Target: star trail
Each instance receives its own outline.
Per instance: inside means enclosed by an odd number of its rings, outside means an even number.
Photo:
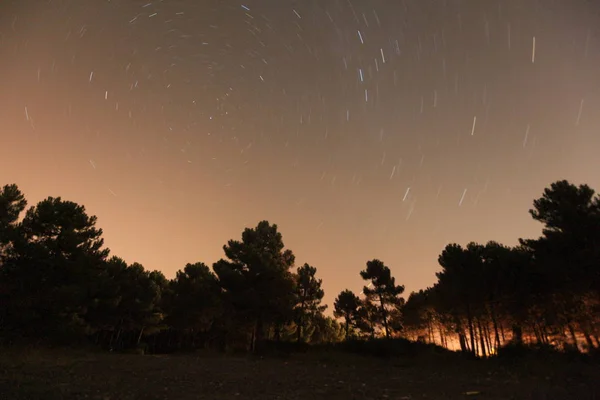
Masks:
[[[188,262],[213,262],[222,256],[222,245],[262,219],[277,223],[299,263],[315,264],[324,280],[327,303],[342,289],[361,287],[359,273],[368,259],[382,258],[409,292],[434,282],[438,255],[447,243],[494,240],[513,245],[519,237],[539,235],[539,227],[526,212],[544,187],[561,178],[600,188],[600,6],[593,1],[573,0],[492,1],[460,0],[255,0],[242,3],[228,0],[100,1],[83,0],[43,1],[4,1],[0,6],[0,177],[3,184],[16,182],[33,204],[49,194],[82,203],[95,216],[112,253],[171,276]]]

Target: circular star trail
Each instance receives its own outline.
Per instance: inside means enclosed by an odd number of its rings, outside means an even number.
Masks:
[[[4,2],[0,11],[0,121],[0,173],[3,183],[18,183],[32,203],[50,194],[83,203],[105,231],[106,244],[117,255],[171,275],[188,262],[212,262],[221,257],[223,244],[263,218],[279,225],[286,243],[296,254],[299,262],[317,266],[324,279],[327,303],[340,289],[360,287],[358,273],[368,259],[382,258],[409,292],[433,283],[437,256],[447,243],[495,240],[510,244],[520,237],[537,235],[540,229],[527,215],[531,202],[549,183],[562,178],[599,187],[600,105],[600,7],[592,1],[358,0],[304,1],[276,0],[68,1],[18,1]]]

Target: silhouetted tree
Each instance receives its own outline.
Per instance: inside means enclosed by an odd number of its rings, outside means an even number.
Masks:
[[[290,269],[294,263],[294,256],[291,250],[284,250],[282,236],[277,229],[277,225],[271,225],[266,221],[262,221],[253,229],[248,228],[243,231],[241,241],[231,240],[223,247],[228,260],[223,259],[215,263],[213,268],[218,277],[221,286],[227,294],[238,316],[252,322],[254,326],[252,332],[251,349],[255,349],[257,344],[261,343],[267,326],[279,321],[288,319],[292,315],[294,303],[294,282]]]
[[[396,284],[389,268],[378,260],[369,261],[360,276],[370,284],[364,288],[362,300],[350,290],[343,290],[334,301],[334,317],[344,319],[343,326],[324,314],[322,280],[316,278],[317,269],[305,263],[293,273],[294,254],[285,247],[276,226],[262,220],[254,229],[245,229],[240,240],[231,240],[224,247],[226,257],[213,265],[214,273],[203,263],[188,264],[170,281],[159,271],[148,271],[138,263],[129,264],[117,257],[108,258],[109,250],[103,247],[102,230],[96,227],[96,217],[87,215],[84,207],[52,196],[26,210],[27,201],[16,185],[6,185],[0,189],[0,333],[3,338],[47,339],[69,342],[90,338],[99,345],[116,350],[148,348],[154,351],[166,351],[203,346],[225,347],[240,342],[254,351],[267,335],[278,340],[332,343],[355,335],[372,338],[382,330],[388,338],[396,331],[414,339],[449,346],[454,334],[462,351],[486,357],[508,343],[520,346],[531,343],[591,350],[600,346],[600,197],[587,185],[576,186],[564,180],[553,183],[533,205],[531,216],[545,226],[538,239],[520,239],[520,246],[511,247],[492,241],[484,245],[471,242],[464,247],[454,244],[447,245],[438,258],[441,268],[434,286],[411,294],[405,303],[401,296],[405,287]]]
[[[425,291],[421,290],[418,292],[412,292],[409,296],[402,310],[403,314],[403,320],[407,333],[411,333],[415,339],[422,337],[423,331],[430,335],[430,326],[431,322],[429,318],[428,309],[430,307]]]
[[[439,263],[442,267],[442,271],[436,274],[438,278],[437,293],[448,308],[454,313],[454,317],[458,330],[463,331],[460,322],[462,315],[466,315],[468,331],[470,341],[470,350],[475,356],[476,352],[475,342],[474,313],[478,303],[477,294],[479,291],[477,286],[480,284],[480,261],[478,256],[475,252],[468,249],[463,249],[459,244],[451,244],[446,247],[438,259]]]
[[[337,318],[344,318],[344,326],[345,338],[348,339],[350,332],[350,328],[356,326],[356,324],[360,318],[359,311],[361,304],[360,298],[347,288],[338,295],[334,302],[334,316]]]
[[[27,203],[23,194],[14,183],[11,185],[5,185],[0,191],[0,304],[4,305],[0,307],[0,329],[6,330],[7,324],[11,318],[11,314],[10,304],[14,305],[19,299],[14,298],[19,283],[14,269],[18,260],[18,255],[15,251],[15,241],[19,240],[19,231],[20,225],[18,219],[21,213],[25,210]],[[11,319],[14,321],[17,314]]]
[[[374,338],[379,324],[381,324],[382,316],[374,294],[365,294],[363,290],[364,299],[360,299],[360,305],[357,313],[357,317],[354,325],[360,334],[365,337]]]
[[[115,340],[119,349],[139,345],[145,331],[154,327],[160,323],[161,315],[157,312],[160,299],[160,288],[150,276],[150,272],[146,271],[140,263],[134,263],[128,266],[124,261],[114,257],[111,262],[115,264],[115,273],[114,277],[118,286],[118,303],[115,309],[117,320]]]
[[[178,347],[181,347],[181,342],[188,338],[190,347],[195,347],[200,334],[204,336],[201,344],[206,345],[207,339],[206,335],[214,328],[214,324],[222,317],[223,309],[221,291],[217,278],[204,263],[186,264],[183,270],[177,271],[176,276],[169,284],[169,289],[164,299],[165,309],[167,316],[166,321],[168,325],[180,333]]]
[[[336,343],[344,339],[345,332],[342,326],[337,321],[330,317],[320,313],[311,319],[314,329],[310,337],[309,343],[315,344],[330,343]]]
[[[27,210],[23,220],[18,226],[12,246],[15,253],[9,269],[5,271],[4,279],[10,287],[10,300],[7,305],[10,320],[24,333],[35,335],[45,334],[56,337],[66,337],[68,333],[87,332],[90,327],[86,324],[85,316],[95,297],[97,288],[94,283],[102,272],[109,249],[103,249],[102,230],[95,227],[96,217],[87,215],[83,206],[57,198],[50,197]],[[13,209],[12,219],[24,203],[22,198]]]
[[[296,337],[297,343],[301,341],[304,328],[307,320],[315,318],[323,312],[328,307],[325,305],[321,305],[321,301],[324,295],[323,289],[321,288],[322,280],[315,277],[317,269],[305,263],[304,265],[298,268],[295,276],[296,282],[295,288],[297,299],[297,304],[295,308],[296,318]]]
[[[11,185],[5,185],[0,191],[0,264],[4,261],[6,257],[10,257],[9,250],[12,250],[12,245],[18,234],[18,227],[19,229],[18,219],[21,213],[25,210],[27,203],[23,194],[14,183]]]
[[[365,286],[363,292],[367,297],[367,301],[376,301],[378,304],[379,315],[378,322],[381,321],[387,338],[391,337],[392,330],[389,323],[390,312],[397,311],[402,304],[402,300],[399,296],[404,292],[404,286],[395,284],[395,279],[391,274],[391,270],[380,260],[375,259],[366,263],[366,269],[360,272],[361,277],[365,280],[370,281],[372,288]]]
[[[574,348],[579,347],[576,330],[582,331],[588,347],[595,347],[593,337],[597,337],[597,329],[591,317],[600,303],[600,220],[600,197],[587,185],[576,186],[563,179],[554,183],[545,189],[542,197],[534,201],[534,208],[529,211],[534,219],[544,224],[543,235],[535,240],[521,240],[523,246],[533,252],[534,260],[538,270],[544,269],[544,283],[538,296],[542,304],[553,310],[545,313],[546,317],[554,319],[553,323],[560,332],[568,331]]]

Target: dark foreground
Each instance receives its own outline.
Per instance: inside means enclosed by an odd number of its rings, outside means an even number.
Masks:
[[[280,399],[285,400],[346,399],[388,399],[392,400],[427,399],[600,399],[600,369],[598,365],[575,362],[556,363],[538,360],[511,362],[494,360],[488,361],[472,361],[429,358],[385,360],[335,353],[305,354],[282,358],[258,359],[209,355],[166,355],[162,356],[111,354],[68,350],[32,350],[0,349],[0,398],[16,400],[27,399],[99,399],[103,400],[158,399],[184,400],[189,399]]]

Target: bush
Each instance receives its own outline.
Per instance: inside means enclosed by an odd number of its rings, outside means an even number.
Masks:
[[[535,355],[540,356],[544,355],[545,356],[557,353],[557,351],[554,347],[547,345],[530,345],[515,343],[511,343],[499,348],[497,352],[496,357],[500,359],[508,359],[523,358],[527,356]]]
[[[596,358],[594,354],[590,353],[588,354],[582,353],[576,348],[572,346],[568,346],[562,349],[546,344],[521,344],[511,343],[498,349],[496,357],[502,360],[515,360],[532,359],[543,360],[547,362],[569,362],[590,361]]]
[[[388,338],[376,338],[378,339],[358,340],[354,339],[343,342],[335,346],[340,350],[356,354],[367,356],[372,356],[380,358],[397,358],[395,357],[413,358],[427,354],[454,354],[454,353],[437,345],[410,341],[406,339],[402,338],[386,339]]]

